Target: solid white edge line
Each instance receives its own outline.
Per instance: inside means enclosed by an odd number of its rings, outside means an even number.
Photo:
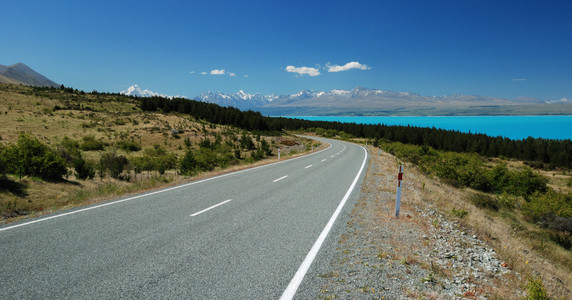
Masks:
[[[196,216],[210,210],[226,203],[230,202],[233,199],[229,199],[222,202],[205,209],[190,215],[192,217]]]
[[[101,204],[72,211],[38,219],[31,221],[0,228],[0,232],[20,227],[53,219],[73,214],[91,210],[107,206],[129,201],[177,189],[201,183],[221,178],[246,172],[287,162],[314,155],[330,149],[332,146],[331,144],[326,148],[316,152],[290,159],[281,161],[256,167],[229,173],[201,180],[179,185],[169,188],[164,189],[131,197]]]
[[[368,154],[366,149],[360,146],[364,150],[365,156],[360,169],[350,187],[344,196],[334,213],[314,244],[294,276],[286,289],[283,293],[280,299],[283,300],[289,300],[293,298],[298,288],[321,247],[334,223],[348,199],[351,193],[355,187],[364,168],[367,160]]]
[[[284,176],[274,180],[273,182],[275,182],[279,181],[288,177],[288,175],[286,175]]]

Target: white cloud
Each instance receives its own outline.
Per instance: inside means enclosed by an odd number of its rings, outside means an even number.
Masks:
[[[342,66],[336,65],[328,65],[328,72],[337,72],[346,71],[352,69],[367,70],[371,69],[370,67],[364,64],[362,64],[358,62],[349,62]]]
[[[236,74],[232,72],[228,72],[229,76],[234,77],[236,76]]]
[[[514,78],[516,79],[512,79],[512,81],[526,81],[526,79],[522,78]]]
[[[195,71],[191,71],[188,73],[192,74],[195,74]]]
[[[298,73],[296,74],[303,76],[301,75],[317,76],[321,74],[317,68],[305,67],[301,67],[287,66],[286,69],[287,72]]]
[[[207,75],[207,72],[201,72],[202,75]]]
[[[219,69],[214,69],[210,71],[210,74],[213,75],[224,75],[226,71],[224,69],[218,70]]]

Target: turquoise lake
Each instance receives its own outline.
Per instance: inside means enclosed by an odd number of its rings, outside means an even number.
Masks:
[[[291,118],[296,118],[308,120],[335,121],[350,123],[397,125],[423,127],[432,127],[469,133],[482,133],[493,137],[500,136],[506,137],[512,139],[525,139],[530,136],[535,138],[556,139],[572,139],[572,116],[451,116],[393,117],[384,116],[382,117],[371,116],[363,117],[357,117],[349,116],[345,117],[333,116],[300,116]]]

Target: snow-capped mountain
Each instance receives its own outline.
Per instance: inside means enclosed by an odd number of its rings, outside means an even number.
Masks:
[[[131,86],[126,90],[120,92],[120,94],[127,95],[127,96],[144,97],[163,97],[168,98],[181,97],[185,97],[183,96],[171,96],[164,94],[157,93],[147,89],[143,89],[138,85],[136,84]]]
[[[559,103],[572,103],[572,99],[562,98],[558,100],[554,100],[546,101],[544,102],[548,104]]]
[[[205,102],[214,103],[223,106],[230,106],[242,109],[258,109],[265,106],[282,106],[291,103],[296,103],[302,100],[321,99],[330,99],[333,101],[341,101],[345,99],[363,99],[382,96],[389,97],[404,97],[417,96],[417,94],[406,92],[394,92],[375,89],[370,89],[359,87],[350,90],[343,90],[335,89],[328,92],[313,90],[303,90],[297,93],[277,96],[277,95],[248,94],[241,90],[238,92],[231,94],[210,91],[202,94],[193,99]]]
[[[249,109],[265,105],[273,101],[279,97],[275,95],[250,94],[246,93],[242,90],[238,91],[238,92],[231,94],[222,93],[209,91],[198,96],[193,99],[200,101],[217,104],[222,106],[233,107],[241,109]]]

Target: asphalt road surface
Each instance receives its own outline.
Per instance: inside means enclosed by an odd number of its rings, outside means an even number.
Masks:
[[[0,227],[0,299],[284,299],[314,297],[317,287],[312,287],[312,278],[327,260],[328,250],[335,246],[334,232],[345,225],[344,220],[357,196],[367,160],[366,149],[356,145],[327,139],[331,145],[328,149],[303,157],[100,204]]]

